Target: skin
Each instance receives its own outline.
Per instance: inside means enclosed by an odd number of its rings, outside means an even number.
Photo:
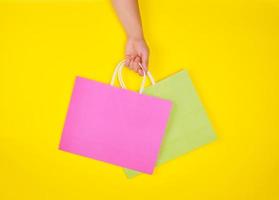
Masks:
[[[121,23],[124,28],[127,38],[126,49],[125,53],[126,55],[126,63],[127,67],[136,72],[140,75],[143,75],[143,70],[139,67],[138,63],[141,63],[144,68],[145,73],[147,71],[149,54],[148,47],[144,38],[141,21],[138,3],[138,0],[112,0],[112,4],[117,15]]]

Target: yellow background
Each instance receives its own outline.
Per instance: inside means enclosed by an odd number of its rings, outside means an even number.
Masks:
[[[150,69],[158,81],[183,68],[188,69],[198,92],[207,110],[218,136],[217,141],[181,157],[158,168],[153,176],[142,175],[130,180],[126,178],[121,168],[97,161],[63,152],[57,149],[75,76],[79,75],[104,82],[109,82],[115,64],[123,58],[125,35],[108,1],[67,2],[53,3],[54,1],[39,3],[7,0],[0,3],[0,194],[0,200],[21,199],[182,199],[194,200],[198,199],[215,200],[221,199],[232,200],[271,200],[279,199],[279,158],[278,154],[279,138],[279,12],[279,2],[268,0],[232,0],[228,1],[216,0],[140,0],[145,34],[151,49]],[[125,78],[131,89],[137,89],[140,79],[126,69]]]

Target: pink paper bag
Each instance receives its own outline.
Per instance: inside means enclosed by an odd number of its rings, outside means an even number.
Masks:
[[[124,64],[123,60],[116,68],[113,77],[111,85],[106,84],[80,77],[76,78],[68,111],[60,143],[60,149],[69,152],[102,161],[117,165],[142,172],[152,174],[156,161],[171,109],[171,102],[159,98],[141,94],[146,77],[144,74],[142,85],[139,93],[119,88],[112,86],[117,74],[121,77],[121,72]],[[149,72],[148,77],[152,78]],[[122,81],[121,86],[125,87]]]

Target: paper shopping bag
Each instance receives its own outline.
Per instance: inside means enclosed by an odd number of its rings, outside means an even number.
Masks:
[[[123,68],[124,62],[121,62],[116,68],[110,85],[79,77],[76,78],[68,111],[61,139],[60,146],[61,150],[128,168],[145,173],[152,174],[156,162],[162,138],[164,134],[171,109],[171,102],[160,98],[142,94],[124,89],[113,87],[114,81],[117,73]],[[140,91],[142,92],[146,76],[144,75]]]
[[[196,92],[187,71],[183,70],[155,84],[154,86],[145,88],[144,94],[151,95],[171,100],[173,104],[172,112],[170,118],[165,136],[164,137],[157,163],[157,166],[174,159],[192,150],[202,146],[215,140],[216,136],[203,106]],[[140,173],[133,170],[125,169],[125,173],[129,178],[135,176]]]

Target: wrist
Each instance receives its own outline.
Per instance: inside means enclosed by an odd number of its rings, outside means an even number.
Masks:
[[[142,42],[143,41],[144,43],[145,40],[143,36],[135,36],[137,37],[133,36],[127,36],[127,41],[134,42]]]
[[[135,33],[131,34],[127,34],[127,39],[130,40],[139,41],[144,40],[144,38],[143,33]]]

